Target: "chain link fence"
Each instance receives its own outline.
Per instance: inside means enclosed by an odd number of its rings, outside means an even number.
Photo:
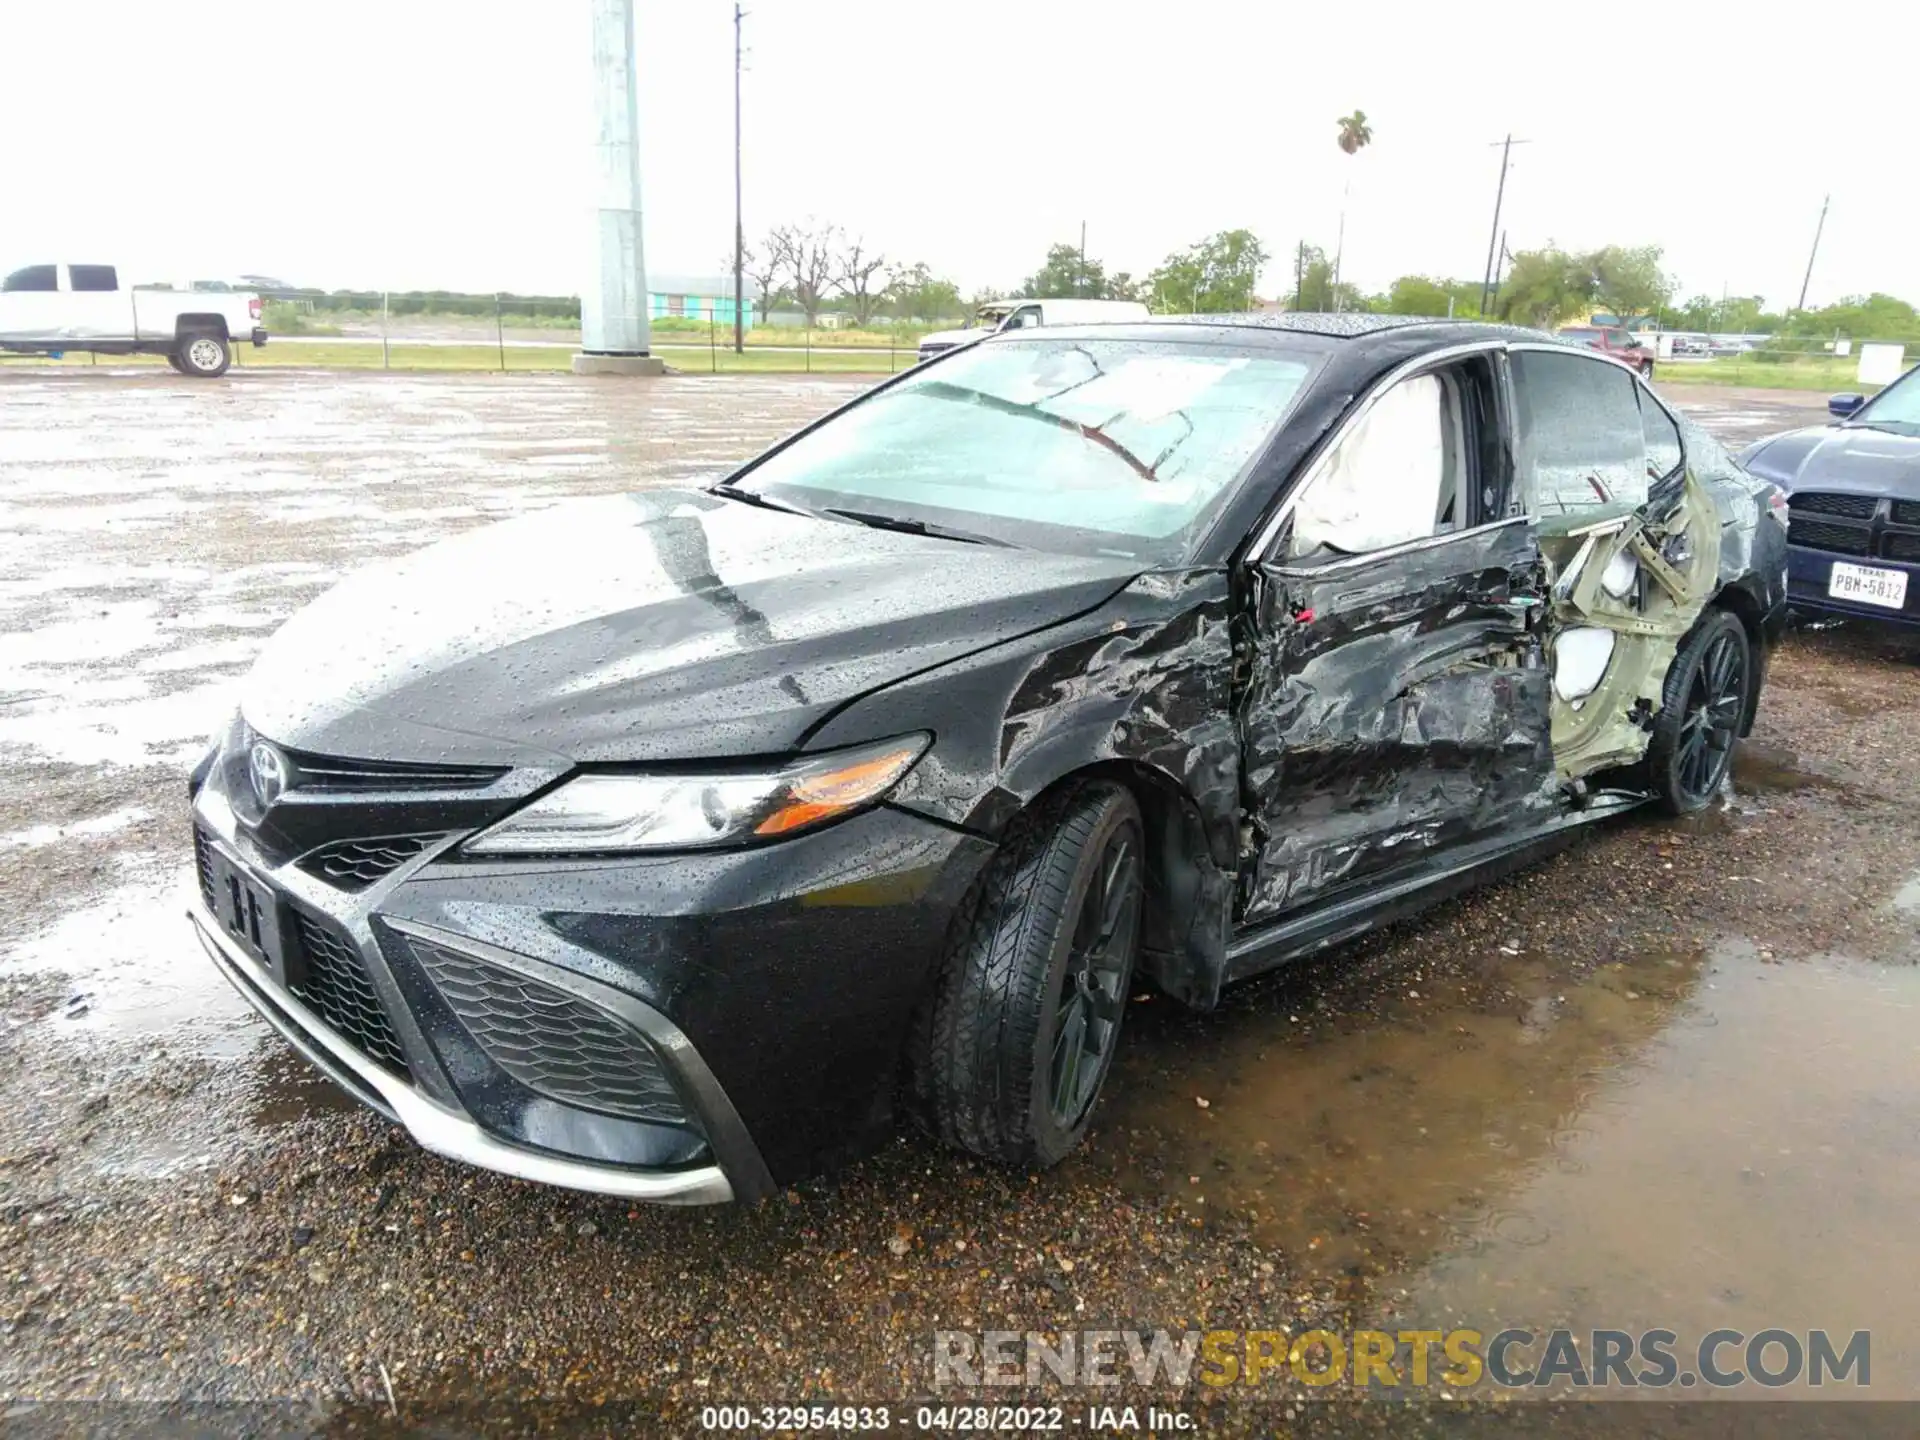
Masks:
[[[568,369],[581,344],[579,301],[571,297],[479,296],[437,292],[265,292],[265,326],[271,338],[267,349],[238,356],[239,364],[315,364],[365,368],[533,371]],[[754,316],[736,351],[733,309],[729,299],[665,297],[663,312],[650,316],[651,352],[681,372],[893,373],[916,363],[919,338],[931,330],[960,323],[958,318],[922,321],[876,316],[862,325],[840,316]]]

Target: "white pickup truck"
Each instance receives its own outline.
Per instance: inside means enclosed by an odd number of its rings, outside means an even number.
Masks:
[[[164,354],[174,369],[188,376],[211,378],[225,374],[231,361],[231,346],[242,338],[259,347],[267,342],[260,296],[244,292],[123,286],[113,265],[37,264],[15,270],[0,281],[0,351],[57,355],[73,350],[115,354]]]

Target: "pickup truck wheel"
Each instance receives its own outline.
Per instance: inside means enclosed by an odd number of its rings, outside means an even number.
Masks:
[[[167,353],[165,359],[170,368],[179,373],[186,373],[177,349]]]
[[[1749,640],[1743,623],[1728,610],[1712,608],[1683,646],[1668,674],[1648,753],[1649,780],[1663,809],[1673,816],[1701,811],[1711,800],[1728,773],[1754,679]]]
[[[1116,784],[1098,781],[1066,791],[1019,821],[981,883],[969,921],[956,937],[919,1024],[912,1055],[914,1091],[923,1118],[944,1141],[984,1158],[1008,1164],[1048,1167],[1065,1157],[1081,1140],[1117,1047],[1139,941],[1145,855],[1140,812],[1130,792]]]
[[[226,338],[213,332],[202,331],[182,337],[174,353],[182,374],[200,378],[215,378],[225,373],[231,362],[230,346]]]

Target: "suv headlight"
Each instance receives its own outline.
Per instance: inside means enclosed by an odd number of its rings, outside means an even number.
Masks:
[[[931,735],[918,734],[804,758],[774,769],[635,773],[589,773],[572,779],[465,842],[464,851],[475,855],[580,854],[712,848],[749,840],[780,837],[827,822],[878,801],[911,769],[930,743]]]

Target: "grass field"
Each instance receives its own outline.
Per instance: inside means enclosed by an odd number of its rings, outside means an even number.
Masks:
[[[384,354],[379,340],[331,339],[322,341],[235,348],[235,368],[297,368],[386,369],[416,371],[500,371],[502,354],[494,344],[438,345],[391,343]],[[817,348],[809,355],[799,351],[753,349],[739,355],[723,347],[711,350],[706,345],[679,345],[661,340],[653,351],[670,366],[684,373],[884,373],[909,367],[915,360],[912,351],[846,353]],[[98,356],[70,354],[57,361],[43,356],[0,356],[0,367],[165,367],[159,356]],[[567,347],[508,347],[505,351],[505,368],[512,372],[562,372],[570,370],[573,351]]]
[[[1832,393],[1846,392],[1873,393],[1882,387],[1859,384],[1857,376],[1858,358],[1821,356],[1787,361],[1758,360],[1745,357],[1723,357],[1700,361],[1665,361],[1656,367],[1656,380],[1666,380],[1676,384],[1712,384],[1757,388],[1805,390]]]

